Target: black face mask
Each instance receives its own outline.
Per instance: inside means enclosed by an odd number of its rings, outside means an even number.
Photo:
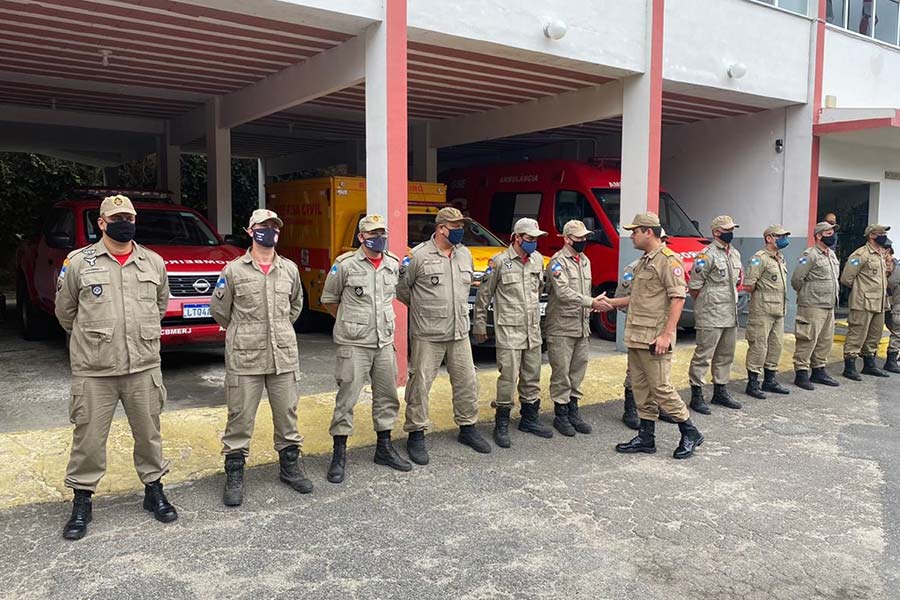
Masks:
[[[107,222],[106,233],[111,239],[120,243],[126,243],[131,241],[135,235],[136,225],[132,222],[124,220],[115,221]]]
[[[583,241],[573,241],[572,243],[572,249],[579,253],[583,252],[586,246],[586,240],[581,240]]]
[[[874,241],[880,246],[884,247],[887,241],[887,235],[882,234],[877,236]]]
[[[252,237],[255,242],[264,247],[270,248],[275,247],[278,241],[279,233],[275,228],[261,228],[259,229],[252,230]]]
[[[730,244],[733,240],[734,235],[733,231],[724,231],[720,233],[719,237],[722,242],[726,244]]]
[[[836,234],[831,236],[823,236],[821,239],[822,243],[827,247],[832,247],[836,244],[837,240]]]

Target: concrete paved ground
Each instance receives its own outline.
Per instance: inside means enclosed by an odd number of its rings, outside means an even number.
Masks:
[[[402,475],[371,464],[371,447],[352,450],[347,483],[337,486],[324,481],[327,456],[306,459],[317,490],[302,497],[278,482],[274,465],[249,470],[245,506],[227,510],[220,504],[221,474],[169,489],[182,517],[174,525],[160,525],[141,509],[139,495],[98,498],[89,537],[73,544],[58,537],[70,507],[63,502],[32,505],[0,512],[0,598],[509,598],[788,599],[898,599],[900,450],[896,429],[900,421],[900,393],[895,379],[880,382],[868,378],[862,383],[748,403],[744,412],[715,409],[712,416],[695,418],[708,439],[695,459],[678,463],[669,457],[678,440],[675,426],[660,424],[656,456],[623,456],[612,453],[612,445],[631,436],[618,421],[620,403],[601,404],[584,410],[596,427],[596,435],[542,440],[515,431],[513,449],[481,456],[458,444],[450,432],[431,435],[432,464]]]

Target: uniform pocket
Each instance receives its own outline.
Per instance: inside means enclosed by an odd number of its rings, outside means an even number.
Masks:
[[[812,339],[812,324],[804,317],[798,315],[795,319],[795,336],[797,340],[808,341]]]
[[[349,338],[355,340],[361,339],[366,337],[367,332],[370,320],[369,313],[360,311],[348,311],[340,316],[345,330]]]
[[[864,302],[864,310],[871,312],[878,312],[882,310],[883,306],[884,292],[878,291],[869,291],[865,293]]]
[[[469,285],[473,282],[473,271],[468,266],[458,265],[459,270],[462,283]]]
[[[146,301],[157,302],[157,291],[161,281],[159,275],[151,272],[139,271],[137,273],[138,286],[139,290],[139,299]]]
[[[290,295],[293,288],[291,281],[280,280],[275,283],[276,303],[277,314],[280,316],[285,317],[289,315],[291,310]]]
[[[412,307],[417,317],[416,322],[418,323],[422,333],[429,334],[438,334],[445,333],[448,329],[448,325],[447,321],[450,316],[448,306],[444,305],[421,305]],[[469,306],[466,306],[467,311]]]
[[[523,275],[521,272],[509,271],[503,271],[501,275],[501,281],[504,285],[508,284],[512,284],[521,283],[523,280]]]
[[[99,271],[82,275],[80,280],[81,288],[79,299],[80,303],[88,307],[99,304],[110,302],[112,296],[110,288],[110,275],[108,271]]]
[[[353,348],[346,346],[338,347],[335,370],[335,380],[339,384],[353,381],[354,376],[353,359]]]
[[[159,358],[160,347],[161,327],[159,323],[140,324],[141,350],[140,359],[150,361]]]
[[[658,321],[656,317],[638,315],[634,314],[629,316],[630,323],[626,327],[626,332],[627,340],[636,343],[649,345],[657,337]]]
[[[163,383],[163,378],[161,372],[157,370],[153,370],[150,375],[153,387],[152,392],[150,406],[149,405],[151,415],[158,415],[161,413],[167,398],[167,390]]]
[[[383,317],[384,318],[386,334],[389,336],[393,335],[395,330],[395,322],[396,318],[394,310],[392,305],[388,304],[384,310]]]
[[[80,359],[87,368],[102,368],[116,364],[117,357],[112,355],[112,342],[115,329],[114,321],[108,320],[102,320],[78,325],[71,339],[70,346],[70,353],[73,357],[73,364],[79,362],[74,359]]]
[[[90,418],[85,401],[84,389],[85,385],[85,379],[78,377],[73,377],[71,384],[70,393],[69,414],[70,422],[74,424],[85,424],[89,422]]]

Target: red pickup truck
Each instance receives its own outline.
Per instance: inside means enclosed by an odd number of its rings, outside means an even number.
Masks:
[[[135,240],[160,254],[165,261],[170,288],[170,299],[165,317],[162,321],[162,345],[169,348],[197,344],[223,344],[225,333],[209,314],[209,302],[220,271],[227,262],[243,254],[242,249],[225,241],[202,215],[191,209],[174,203],[168,194],[161,192],[100,189],[76,189],[63,200],[55,204],[39,232],[28,238],[23,238],[16,255],[17,273],[16,301],[23,325],[25,339],[33,340],[46,337],[54,320],[54,306],[58,273],[65,258],[71,251],[97,242],[101,236],[97,223],[100,203],[105,196],[120,193],[131,198],[138,213]]]

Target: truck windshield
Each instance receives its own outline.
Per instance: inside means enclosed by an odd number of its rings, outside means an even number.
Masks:
[[[219,240],[209,227],[196,215],[186,211],[142,209],[136,217],[135,242],[146,245],[175,245],[198,246],[214,246],[220,244]],[[99,210],[85,211],[85,225],[88,241],[93,242],[99,241],[101,234],[97,222]]]
[[[674,237],[704,237],[671,195],[662,191],[660,195],[659,214],[660,221],[667,234]],[[617,189],[605,189],[593,188],[592,192],[616,230],[620,232],[621,208],[621,191]]]
[[[434,214],[408,214],[408,245],[411,247],[428,240],[435,231]],[[478,247],[503,247],[507,246],[500,239],[476,222],[472,222],[467,225],[462,243],[467,246]]]

